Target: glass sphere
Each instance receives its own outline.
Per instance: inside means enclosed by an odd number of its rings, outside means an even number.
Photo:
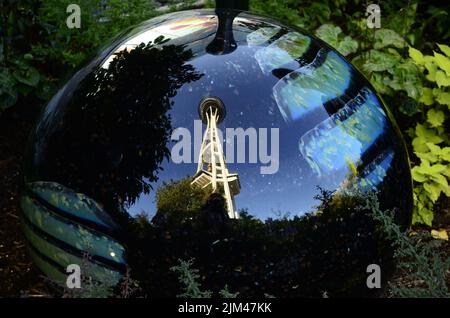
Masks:
[[[81,264],[86,258],[93,276],[100,281],[118,283],[128,267],[146,295],[153,297],[177,296],[185,291],[180,276],[187,267],[199,271],[199,283],[214,296],[225,288],[241,297],[302,297],[378,295],[380,290],[367,288],[368,266],[375,263],[381,267],[383,287],[392,269],[393,250],[382,229],[373,217],[374,206],[395,212],[394,220],[403,229],[410,224],[412,204],[411,178],[406,150],[393,119],[370,83],[334,49],[307,33],[267,18],[233,10],[196,10],[167,14],[147,21],[123,34],[73,77],[50,101],[33,131],[27,155],[26,190],[22,199],[24,232],[29,242],[30,252],[37,266],[53,279],[65,281],[67,264]]]

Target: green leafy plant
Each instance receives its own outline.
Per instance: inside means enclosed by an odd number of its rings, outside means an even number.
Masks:
[[[196,187],[192,187],[191,183],[192,179],[191,177],[187,177],[180,180],[170,180],[169,182],[165,182],[157,189],[156,193],[157,209],[162,212],[169,211],[194,211],[200,209],[206,201],[210,193],[208,189],[204,189]]]
[[[344,36],[340,27],[329,24],[324,24],[317,29],[315,35],[332,46],[338,50],[342,55],[346,56],[357,51],[358,47],[358,42],[353,39],[349,36]]]
[[[422,122],[416,125],[415,130],[411,130],[410,134],[413,138],[412,144],[414,153],[418,158],[420,163],[412,169],[412,175],[415,182],[414,195],[416,202],[416,207],[414,215],[414,221],[431,225],[433,218],[433,206],[442,194],[450,198],[450,188],[448,182],[450,178],[450,147],[449,132],[444,124],[450,113],[450,46],[437,44],[443,54],[434,51],[434,55],[424,55],[419,51],[413,48],[409,48],[409,54],[417,66],[424,72],[428,87],[423,87],[423,94],[419,100],[422,106]]]
[[[368,45],[363,45],[365,49],[358,53],[352,61],[369,79],[379,93],[392,97],[397,96],[396,103],[399,108],[398,110],[407,115],[413,115],[415,110],[411,111],[409,107],[403,106],[413,100],[417,100],[422,94],[422,87],[419,69],[412,60],[402,55],[402,50],[407,47],[407,42],[397,33],[393,30],[389,29],[379,29],[373,32],[373,41]]]
[[[370,193],[363,208],[371,211],[373,219],[379,224],[380,228],[385,234],[392,244],[395,249],[395,256],[398,261],[398,268],[405,273],[408,280],[421,283],[416,287],[398,287],[391,285],[391,289],[394,296],[411,298],[413,297],[446,298],[450,297],[450,292],[447,286],[447,278],[450,267],[450,257],[440,252],[440,248],[443,243],[443,240],[436,240],[432,238],[428,231],[413,235],[403,232],[394,220],[395,211],[382,211],[375,193]]]
[[[69,15],[66,11],[67,6],[73,1],[65,0],[50,0],[44,1],[26,0],[20,1],[6,0],[1,2],[2,22],[2,40],[0,44],[0,112],[21,102],[40,105],[49,99],[54,93],[59,85],[61,80],[81,67],[105,43],[110,42],[116,37],[117,33],[127,29],[135,24],[158,14],[154,9],[153,1],[129,0],[125,1],[115,0],[108,1],[98,0],[81,0],[77,2],[81,10],[81,28],[69,29],[66,24],[66,20]]]
[[[198,280],[200,277],[199,270],[192,267],[194,260],[190,259],[186,261],[179,259],[179,265],[171,267],[171,270],[179,275],[179,280],[184,286],[185,290],[183,294],[178,295],[178,297],[187,298],[210,298],[214,295],[210,290],[203,291],[201,290],[201,286]],[[219,291],[219,296],[222,298],[236,298],[238,294],[230,292],[226,284],[223,289]]]
[[[124,276],[120,284],[119,295],[120,298],[131,298],[136,296],[141,290],[140,286],[138,281],[132,278],[131,274],[131,270],[127,265],[127,268]]]
[[[33,5],[33,1],[25,1],[19,5],[17,1],[5,0],[0,3],[1,20],[0,33],[2,37],[0,44],[0,113],[6,109],[16,104],[20,96],[26,96],[34,94],[40,95],[45,85],[39,72],[33,63],[33,55],[23,49],[17,50],[27,45],[23,39],[25,34],[35,35],[27,30],[33,27],[32,22],[35,16],[32,11]]]

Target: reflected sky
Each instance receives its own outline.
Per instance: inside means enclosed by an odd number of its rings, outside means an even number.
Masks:
[[[317,186],[335,191],[352,175],[352,168],[360,163],[361,154],[371,146],[385,129],[385,115],[375,95],[367,88],[361,90],[354,100],[341,105],[342,109],[337,114],[330,114],[323,104],[346,93],[352,79],[351,66],[335,53],[327,50],[319,50],[316,57],[308,63],[301,58],[313,40],[306,35],[296,32],[288,32],[271,41],[282,30],[278,25],[248,28],[249,19],[237,17],[234,22],[235,37],[238,41],[238,49],[232,53],[220,56],[208,55],[201,49],[213,39],[213,33],[187,45],[198,54],[189,62],[198,72],[206,74],[197,81],[183,85],[173,99],[174,105],[170,112],[173,128],[183,127],[190,131],[192,142],[202,134],[194,133],[194,120],[198,119],[198,102],[205,96],[220,96],[227,108],[227,117],[219,127],[224,133],[227,128],[279,128],[279,170],[274,174],[261,174],[260,168],[262,163],[249,163],[248,151],[246,155],[246,163],[227,162],[228,170],[239,174],[241,185],[241,193],[235,197],[237,209],[245,209],[262,219],[288,214],[292,216],[311,212],[320,202],[313,198],[318,194]],[[198,150],[191,146],[192,163],[176,163],[165,161],[157,182],[151,184],[155,190],[165,181],[193,175],[197,169],[193,158],[198,158]],[[355,184],[375,184],[385,176],[391,160],[378,161],[374,159]],[[133,214],[144,212],[153,216],[156,212],[155,191],[146,194],[142,194],[136,202],[128,207],[128,211]],[[280,67],[295,68],[281,79],[271,72]],[[310,109],[314,109],[314,121],[304,116]],[[225,154],[230,142],[225,136],[223,146]],[[176,42],[180,44],[184,37],[177,37]],[[324,61],[319,66],[317,60],[324,57]],[[247,141],[246,152],[250,148]]]
[[[320,202],[314,198],[319,192],[317,187],[332,191],[350,187],[374,188],[382,181],[395,155],[392,131],[380,102],[365,79],[335,51],[307,34],[289,29],[265,19],[258,19],[243,13],[233,19],[233,36],[238,48],[225,55],[208,54],[206,48],[216,36],[218,18],[211,10],[179,12],[147,21],[116,43],[114,48],[98,65],[105,71],[110,68],[115,58],[125,51],[133,51],[142,43],[146,44],[163,36],[168,41],[155,46],[160,49],[171,45],[190,54],[184,65],[193,69],[198,76],[181,83],[176,87],[176,94],[170,97],[171,106],[167,113],[172,130],[181,127],[190,131],[192,143],[201,144],[202,132],[194,134],[194,122],[199,119],[197,107],[204,96],[217,96],[225,103],[227,115],[219,127],[224,132],[229,128],[265,128],[269,131],[268,153],[270,148],[271,129],[279,129],[279,154],[274,154],[279,167],[275,174],[261,174],[262,162],[250,163],[247,151],[245,164],[228,159],[228,171],[239,174],[241,193],[235,197],[237,209],[248,209],[249,213],[263,219],[288,214],[295,216],[311,212]],[[151,185],[150,192],[144,191],[131,200],[121,198],[127,211],[133,215],[144,212],[152,217],[156,212],[155,191],[165,181],[176,180],[195,174],[199,148],[190,147],[191,163],[177,163],[164,158],[156,181],[143,177],[138,182]],[[64,113],[65,93],[61,91],[48,106],[45,119],[39,124],[51,126],[52,114]],[[115,146],[112,139],[111,157],[115,160],[114,167],[120,167],[130,154]],[[145,92],[145,74],[130,75],[130,88],[140,87],[139,93]],[[50,130],[41,129],[41,138],[37,140],[36,154],[44,149],[42,142]],[[225,136],[223,145],[224,151],[233,143],[237,154],[237,145]],[[105,107],[119,107],[118,101],[107,99]],[[149,91],[158,90],[161,83],[155,81]],[[140,134],[140,130],[132,129],[125,133]],[[163,75],[171,80],[171,68]],[[150,139],[154,136],[138,136],[138,140]],[[170,150],[178,141],[174,140],[167,145]],[[77,96],[89,104],[88,96]],[[133,100],[134,96],[126,96],[125,103]],[[144,65],[150,73],[152,65]],[[58,117],[58,125],[65,125]],[[132,162],[127,162],[128,168],[132,167]],[[141,96],[136,96],[137,103]]]

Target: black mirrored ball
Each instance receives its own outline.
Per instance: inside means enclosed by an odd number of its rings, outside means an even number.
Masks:
[[[151,297],[171,297],[187,293],[182,278],[188,272],[198,271],[200,287],[216,298],[225,289],[242,297],[303,297],[376,296],[381,290],[367,287],[368,265],[380,265],[383,287],[393,269],[393,249],[382,228],[372,216],[375,203],[383,210],[395,211],[395,223],[404,229],[411,223],[412,187],[407,154],[401,137],[389,112],[367,79],[335,50],[306,32],[267,18],[233,10],[194,10],[163,15],[140,24],[102,51],[96,58],[77,73],[51,100],[37,123],[28,146],[26,188],[22,198],[23,226],[34,262],[47,276],[65,282],[67,264],[89,263],[90,272],[95,279],[116,286],[128,270],[140,285],[142,294]]]

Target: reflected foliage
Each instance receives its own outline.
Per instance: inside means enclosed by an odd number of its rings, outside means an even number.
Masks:
[[[169,211],[181,211],[198,210],[204,203],[208,195],[208,191],[198,187],[194,187],[191,185],[192,177],[187,177],[177,181],[171,180],[168,182],[163,181],[163,183],[157,190],[156,195],[158,214],[160,214]]]
[[[46,157],[41,159],[40,172],[48,179],[58,181],[75,189],[82,189],[87,194],[97,199],[104,199],[113,206],[118,202],[133,203],[142,192],[147,193],[151,188],[150,183],[157,180],[162,161],[170,155],[166,145],[169,141],[171,130],[171,119],[168,112],[171,108],[170,99],[184,83],[197,80],[201,77],[192,66],[186,63],[193,55],[181,45],[161,45],[167,41],[160,37],[153,42],[139,44],[134,50],[119,52],[108,68],[99,67],[83,79],[66,109],[63,120],[65,127],[50,136],[46,141]]]
[[[176,266],[180,259],[195,259],[193,266],[202,274],[201,286],[216,295],[226,284],[232,290],[239,293],[239,297],[321,297],[324,291],[331,297],[348,296],[375,296],[379,291],[369,290],[365,285],[367,264],[377,263],[388,273],[392,268],[390,243],[377,228],[369,210],[363,207],[367,196],[363,194],[347,193],[333,194],[320,188],[317,196],[322,202],[315,212],[301,217],[261,220],[256,219],[246,211],[241,211],[239,220],[226,218],[225,203],[220,195],[212,195],[201,209],[193,211],[166,213],[166,221],[163,227],[131,218],[125,228],[133,237],[128,236],[128,260],[147,297],[169,297],[181,293],[184,287],[170,268]]]

